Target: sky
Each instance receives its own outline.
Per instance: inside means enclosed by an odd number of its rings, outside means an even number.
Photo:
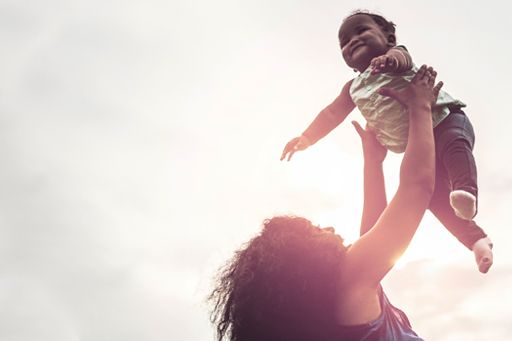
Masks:
[[[417,333],[427,340],[507,340],[512,333],[512,233],[507,219],[512,201],[512,143],[509,139],[512,120],[505,101],[511,94],[510,2],[503,1],[345,1],[317,0],[232,1],[86,0],[57,1],[1,0],[0,7],[0,157],[0,341],[213,340],[205,298],[212,288],[215,271],[246,241],[258,232],[264,219],[279,214],[298,214],[322,225],[332,226],[349,242],[357,237],[362,201],[362,157],[359,139],[348,120],[315,146],[297,155],[288,163],[278,161],[285,142],[301,133],[318,112],[333,100],[355,73],[343,64],[337,41],[337,31],[342,19],[355,9],[364,8],[383,14],[397,24],[398,42],[408,47],[415,63],[434,65],[446,91],[465,102],[477,135],[475,148],[480,188],[478,221],[495,243],[495,262],[489,274],[479,274],[472,256],[428,213],[410,247],[383,283],[392,303],[406,311]],[[396,189],[401,155],[390,154],[384,165],[388,196]],[[364,122],[357,111],[348,118]]]

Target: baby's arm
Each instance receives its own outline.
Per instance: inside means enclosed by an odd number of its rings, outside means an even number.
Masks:
[[[303,150],[312,145],[325,136],[342,122],[355,107],[355,105],[350,96],[349,90],[353,80],[351,80],[345,84],[339,96],[330,104],[322,110],[304,132],[298,137],[296,137],[289,141],[285,147],[281,156],[282,161],[288,154],[288,162],[296,151]]]
[[[373,58],[371,62],[372,72],[373,74],[380,73],[400,73],[411,69],[412,65],[412,59],[410,55],[404,47],[396,46],[387,51],[386,54]]]

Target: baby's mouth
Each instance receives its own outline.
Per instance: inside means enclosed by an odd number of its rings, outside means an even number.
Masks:
[[[359,44],[353,47],[351,51],[351,54],[354,54],[355,51],[361,47],[362,47],[365,45],[361,43],[362,44]]]

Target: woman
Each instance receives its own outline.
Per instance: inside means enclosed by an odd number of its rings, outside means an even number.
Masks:
[[[431,108],[442,86],[441,82],[434,87],[436,71],[423,65],[409,85],[399,92],[389,89],[381,89],[380,94],[395,99],[408,109],[410,120],[408,142],[400,170],[400,182],[396,193],[390,203],[381,211],[386,204],[384,195],[381,164],[384,156],[378,157],[378,149],[372,149],[371,135],[356,124],[356,128],[362,137],[365,154],[365,206],[363,210],[362,236],[349,247],[344,247],[342,238],[335,234],[333,228],[319,228],[306,219],[297,217],[275,217],[264,222],[263,230],[242,249],[238,251],[221,273],[216,287],[209,298],[213,303],[212,321],[217,325],[218,340],[242,341],[346,340],[421,340],[412,330],[405,315],[389,303],[379,283],[407,248],[429,204],[434,186],[434,147]],[[375,195],[369,195],[370,187],[378,189]]]

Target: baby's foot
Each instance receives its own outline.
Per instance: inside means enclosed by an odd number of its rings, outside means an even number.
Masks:
[[[482,238],[477,241],[472,247],[479,270],[482,273],[487,273],[489,269],[493,263],[493,256],[492,249],[493,245],[490,239],[486,237],[487,238]]]
[[[456,215],[460,218],[466,220],[471,220],[476,214],[476,197],[472,194],[466,191],[462,190],[455,190],[450,193],[450,203]]]

